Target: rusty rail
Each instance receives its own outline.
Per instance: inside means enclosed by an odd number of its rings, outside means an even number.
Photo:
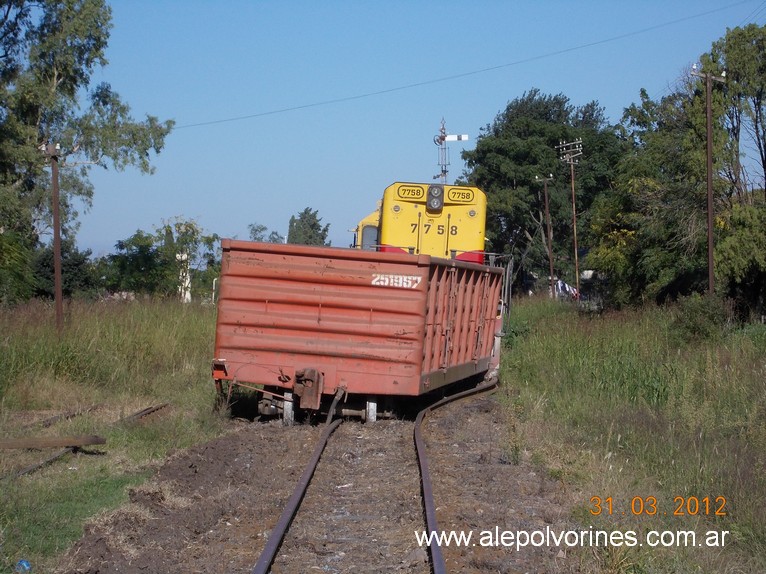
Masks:
[[[3,479],[10,478],[17,478],[31,473],[51,463],[67,454],[78,450],[78,446],[67,446],[67,447],[53,454],[44,460],[24,468],[14,473],[4,476]],[[163,404],[146,408],[136,412],[117,421],[115,425],[129,422],[133,422],[168,406],[169,402]]]
[[[107,439],[93,435],[81,435],[79,436],[57,437],[26,437],[18,438],[0,439],[0,449],[39,449],[57,447],[69,447],[78,448],[83,446],[105,444]]]
[[[267,541],[251,574],[267,574],[283,541],[289,527],[304,497],[330,436],[342,422],[340,418],[326,425],[313,452],[312,456],[304,470],[296,487],[281,514]],[[421,426],[428,413],[449,403],[472,395],[492,390],[497,387],[497,380],[491,380],[476,387],[444,398],[420,411],[416,418],[414,428],[414,438],[421,477],[421,485],[423,501],[426,517],[426,525],[429,532],[438,532],[433,494],[425,444],[422,437]],[[432,536],[429,548],[433,574],[446,574],[446,567],[441,549],[434,541],[436,537]]]
[[[421,427],[428,413],[449,403],[478,393],[485,392],[495,389],[497,385],[497,381],[491,381],[468,390],[444,398],[420,411],[416,418],[414,432],[414,440],[416,447],[418,462],[420,470],[422,494],[426,518],[426,525],[429,533],[438,532],[438,526],[428,463],[425,444],[422,436]],[[435,541],[437,535],[431,534],[429,547],[433,574],[446,574],[446,567],[441,548]]]
[[[283,511],[276,525],[272,530],[265,546],[251,574],[267,574],[288,529],[308,488],[309,484],[330,436],[343,421],[338,419],[326,425],[326,426],[305,469],[295,489]]]
[[[151,414],[168,406],[170,403],[164,403],[159,405],[148,407],[137,412],[122,418],[117,421],[114,425],[120,424],[131,423]]]
[[[48,428],[63,420],[67,420],[89,413],[101,407],[98,405],[94,405],[84,409],[67,412],[52,416],[41,421],[34,422],[23,426],[22,429],[25,430],[31,429],[39,426],[44,428]]]

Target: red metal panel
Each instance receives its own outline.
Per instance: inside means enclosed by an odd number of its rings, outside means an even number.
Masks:
[[[382,254],[357,250],[269,244],[224,240],[217,323],[215,358],[225,360],[227,380],[292,388],[296,370],[314,368],[324,373],[324,392],[332,395],[340,385],[352,393],[417,394],[420,382],[425,304],[429,258],[399,254]]]
[[[425,352],[423,368],[423,390],[454,382],[463,378],[486,371],[491,363],[495,332],[497,328],[497,313],[501,292],[502,270],[450,260],[432,259],[429,287]]]
[[[339,386],[351,393],[413,396],[486,369],[492,349],[497,301],[500,296],[500,272],[483,266],[404,253],[381,253],[359,250],[271,244],[224,240],[215,347],[215,378],[246,384],[293,388],[298,370],[315,369],[323,375],[322,393],[332,395]]]

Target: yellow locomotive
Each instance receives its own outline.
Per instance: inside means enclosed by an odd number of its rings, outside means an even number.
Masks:
[[[377,210],[360,221],[356,229],[355,248],[387,252],[407,252],[479,263],[484,262],[486,207],[486,196],[479,188],[468,186],[396,182],[386,188]]]

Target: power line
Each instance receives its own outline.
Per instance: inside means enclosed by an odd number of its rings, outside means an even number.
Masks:
[[[763,12],[766,7],[766,0],[760,4],[761,5],[748,15],[740,25],[741,27],[755,19],[759,17]]]
[[[635,31],[554,51],[504,64],[479,69],[471,71],[371,92],[338,98],[319,101],[306,104],[276,109],[268,111],[234,117],[176,126],[176,130],[196,127],[200,127],[257,118],[317,107],[363,99],[464,78],[524,64],[596,46],[621,40],[706,16],[752,2],[754,0],[743,0],[733,4],[651,26]]]

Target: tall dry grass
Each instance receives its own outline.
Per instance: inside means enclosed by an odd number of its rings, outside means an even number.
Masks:
[[[514,412],[523,418],[517,447],[533,451],[533,459],[578,487],[575,515],[583,521],[615,528],[694,528],[700,530],[730,530],[733,542],[722,549],[634,549],[615,569],[595,561],[583,571],[604,572],[766,572],[766,412],[766,326],[754,325],[736,328],[719,323],[715,329],[686,306],[666,309],[650,308],[595,316],[579,314],[577,308],[539,300],[523,302],[512,309],[502,375],[514,404]],[[725,517],[701,511],[673,517],[675,497],[726,497]],[[612,497],[619,510],[612,515],[594,518],[590,511],[590,496]],[[658,514],[634,516],[629,504],[636,497],[656,496],[660,506]]]
[[[152,466],[165,458],[170,451],[202,442],[220,434],[225,427],[221,418],[212,412],[214,393],[210,373],[215,327],[215,307],[162,301],[92,303],[76,302],[67,304],[65,327],[60,337],[56,332],[52,306],[38,301],[2,311],[0,322],[0,437],[95,434],[107,438],[106,446],[91,450],[96,454],[72,456],[28,476],[0,481],[0,571],[10,571],[21,557],[31,561],[36,571],[44,571],[55,562],[55,556],[81,535],[83,522],[101,510],[114,507],[126,499],[125,487],[143,482]],[[22,467],[47,457],[47,452],[6,451],[0,462],[0,475],[9,476]],[[116,421],[145,407],[169,403],[161,412],[138,425],[114,425]],[[34,423],[56,413],[91,410],[48,429]]]

